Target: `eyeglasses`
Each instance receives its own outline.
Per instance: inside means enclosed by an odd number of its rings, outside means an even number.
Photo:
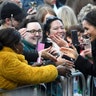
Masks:
[[[42,29],[36,30],[32,29],[34,30],[29,30],[25,31],[28,32],[32,34],[36,34],[38,31],[38,34],[41,34],[43,32]]]

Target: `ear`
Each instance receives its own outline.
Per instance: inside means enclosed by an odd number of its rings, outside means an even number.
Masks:
[[[11,19],[10,18],[6,18],[5,21],[7,25],[11,25]]]
[[[13,45],[13,49],[17,54],[19,51],[19,50],[15,44]]]
[[[46,32],[46,34],[49,38],[50,33],[48,32]]]

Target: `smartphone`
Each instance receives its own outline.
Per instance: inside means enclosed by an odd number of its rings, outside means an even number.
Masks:
[[[46,42],[45,43],[45,48],[47,48],[53,45],[52,42],[48,41]]]
[[[78,46],[79,44],[78,37],[77,30],[71,30],[72,43],[74,46]]]
[[[62,58],[64,58],[70,61],[74,62],[76,60],[72,58],[67,56],[68,55],[63,55]]]
[[[72,43],[75,47],[77,50],[79,54],[80,52],[80,45],[79,47],[80,44],[78,39],[78,35],[77,32],[79,31],[75,30],[71,30],[71,33]]]

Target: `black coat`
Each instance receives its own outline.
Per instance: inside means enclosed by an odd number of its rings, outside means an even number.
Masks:
[[[75,64],[75,68],[82,72],[82,73],[94,76],[96,77],[96,40],[91,43],[92,47],[92,52],[93,64],[92,64],[86,59],[81,56],[78,57],[74,64]]]
[[[25,59],[29,62],[27,63],[32,62],[36,62],[38,57],[39,57],[39,55],[37,51],[29,51],[23,50],[23,54],[25,57]]]

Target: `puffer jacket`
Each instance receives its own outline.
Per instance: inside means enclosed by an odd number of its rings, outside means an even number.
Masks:
[[[46,83],[47,82],[54,81],[56,78],[58,74],[56,67],[54,65],[50,65],[38,67],[32,67],[30,64],[29,66],[23,55],[15,53],[11,48],[5,47],[0,51],[0,88],[5,89],[13,89],[21,85],[32,84]]]

